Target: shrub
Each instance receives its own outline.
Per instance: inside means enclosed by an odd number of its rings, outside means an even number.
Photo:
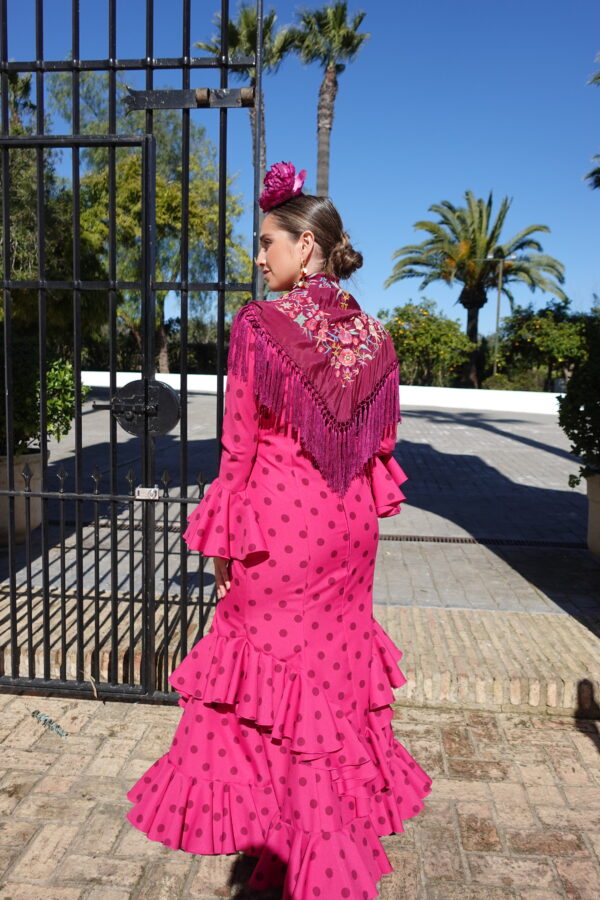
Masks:
[[[571,475],[568,480],[571,487],[578,485],[581,478],[600,473],[600,326],[594,329],[590,329],[590,353],[588,359],[577,366],[567,384],[565,395],[559,399],[559,423],[570,440],[572,452],[582,460],[578,475]]]
[[[34,336],[16,336],[12,342],[11,365],[12,373],[13,438],[15,456],[39,448],[41,436],[39,411],[40,387],[37,347]],[[69,432],[75,411],[75,383],[72,363],[64,360],[54,360],[48,366],[46,376],[47,392],[46,421],[48,437],[59,441]],[[6,452],[7,428],[5,404],[0,410],[0,453]],[[0,351],[0,388],[5,396],[4,355],[3,342]],[[89,389],[84,387],[81,392],[84,399]]]
[[[462,332],[458,321],[450,320],[437,310],[434,301],[424,299],[418,304],[410,302],[393,310],[382,310],[377,314],[391,335],[399,360],[402,384],[449,386],[458,379],[460,371],[473,349],[471,342]]]

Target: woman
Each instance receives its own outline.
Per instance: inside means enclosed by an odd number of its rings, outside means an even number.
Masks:
[[[249,884],[256,889],[283,885],[283,900],[371,899],[377,896],[377,881],[392,868],[378,836],[403,832],[402,821],[420,812],[432,781],[391,733],[393,690],[406,680],[396,665],[402,654],[372,616],[372,583],[378,539],[378,518],[397,514],[404,497],[398,486],[407,478],[392,456],[399,417],[397,361],[389,335],[338,283],[362,265],[330,200],[302,194],[305,172],[296,173],[292,163],[280,163],[268,171],[260,203],[265,212],[257,261],[271,291],[285,292],[273,301],[252,301],[239,311],[232,325],[219,475],[191,516],[184,537],[189,547],[214,558],[218,603],[211,628],[169,677],[185,709],[169,750],[131,789],[129,821],[155,841],[201,855],[243,852],[259,858]]]

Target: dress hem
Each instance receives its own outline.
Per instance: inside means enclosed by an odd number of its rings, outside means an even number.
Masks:
[[[271,786],[194,778],[179,770],[166,753],[141,777],[126,796],[135,805],[126,815],[132,825],[166,846],[207,855],[243,852],[259,858],[248,886],[263,888],[284,885],[283,900],[306,900],[308,886],[323,884],[323,899],[328,895],[327,877],[334,852],[345,862],[335,867],[335,891],[354,900],[377,897],[376,882],[392,869],[379,836],[404,833],[403,822],[421,812],[432,781],[395,736],[391,728],[393,689],[407,680],[396,664],[402,653],[374,619],[369,709],[365,711],[365,726],[359,734],[345,715],[306,674],[252,645],[246,636],[226,637],[211,630],[173,672],[168,680],[181,694],[180,704],[192,715],[204,705],[230,706],[240,719],[250,723],[273,743],[285,745],[293,761],[330,773],[332,785],[340,800],[339,816],[330,829],[305,830],[283,817]],[[315,733],[315,714],[320,732]]]

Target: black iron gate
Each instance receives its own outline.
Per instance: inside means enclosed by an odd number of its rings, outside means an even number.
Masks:
[[[182,0],[181,58],[154,58],[155,0],[145,3],[145,58],[119,59],[117,51],[117,0],[107,0],[107,59],[80,59],[80,0],[64,0],[71,13],[72,41],[70,60],[44,60],[44,0],[35,0],[35,60],[11,62],[8,0],[0,0],[2,251],[2,339],[4,402],[0,467],[6,478],[0,487],[0,655],[0,690],[175,702],[167,680],[170,671],[202,635],[215,600],[211,581],[198,554],[188,554],[181,537],[188,513],[205,489],[188,441],[189,376],[187,354],[191,296],[214,291],[217,317],[216,436],[220,435],[223,412],[226,296],[255,289],[256,270],[251,283],[230,280],[227,269],[227,129],[229,109],[260,103],[262,1],[257,2],[258,46],[257,60],[228,58],[227,27],[221,27],[221,54],[211,59],[191,56],[191,0]],[[190,111],[196,108],[218,109],[218,217],[213,280],[194,281],[189,259]],[[157,144],[153,131],[154,109],[181,109],[181,221],[179,277],[170,281],[156,281],[156,184]],[[81,155],[85,150],[106,153],[106,243],[102,275],[89,276],[82,242]],[[70,268],[49,271],[46,249],[53,236],[47,201],[47,154],[58,149],[70,153]],[[139,277],[124,281],[119,275],[117,160],[122,153],[139,156],[139,192],[128,202],[140,205],[139,230],[128,249]],[[174,292],[179,299],[181,353],[178,390],[174,390],[156,376],[156,292]],[[108,360],[108,385],[103,397],[96,390],[88,398],[82,382],[83,334],[86,314],[98,317],[102,308]],[[140,371],[123,387],[118,370],[118,305],[124,291],[139,302]],[[70,82],[71,134],[45,134],[45,78],[51,73],[67,73]],[[81,133],[81,80],[85,72],[106,73],[108,120],[98,134]],[[128,106],[145,112],[143,133],[117,133],[118,72],[145,72],[144,90],[129,91]],[[72,384],[73,419],[70,454],[58,451],[50,436],[65,381]],[[25,131],[14,110],[20,86],[30,73],[35,80],[34,127]],[[27,214],[35,224],[36,267],[34,272],[17,271],[22,233],[27,236]],[[48,329],[62,324],[61,314],[68,324],[70,352],[55,367],[49,350]],[[26,153],[33,154],[32,210],[17,209]],[[229,71],[255,63],[256,91],[228,87]],[[154,73],[164,68],[180,70],[182,90],[154,90]],[[34,420],[40,450],[23,456],[23,410]],[[218,88],[191,87],[191,71],[213,69],[219,73]],[[216,473],[220,441],[212,442],[207,467]],[[195,399],[199,415],[215,416],[211,400]],[[256,197],[260,136],[255,132],[253,166]],[[228,1],[221,0],[220,22],[229,22]],[[171,464],[159,472],[165,453]]]

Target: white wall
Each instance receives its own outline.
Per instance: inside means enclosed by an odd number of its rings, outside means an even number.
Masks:
[[[520,391],[503,391],[411,386],[400,385],[400,400],[401,408],[415,407],[422,408],[444,408],[468,410],[514,412],[556,415],[558,411],[557,398],[561,395],[553,393]],[[188,375],[188,393],[217,394],[217,375]],[[82,383],[94,387],[109,388],[109,372],[82,372]],[[177,374],[158,374],[157,378],[178,391],[181,377]],[[121,387],[130,382],[140,378],[140,373],[120,372],[117,376],[117,387]]]

